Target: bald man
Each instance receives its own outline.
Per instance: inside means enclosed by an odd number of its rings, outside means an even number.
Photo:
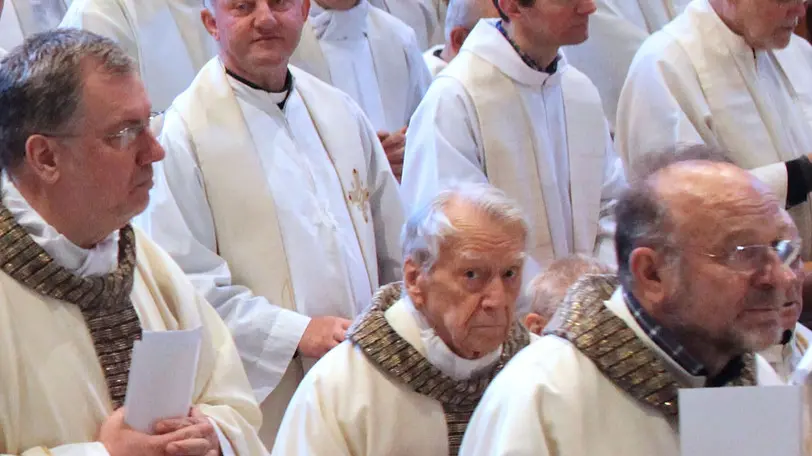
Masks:
[[[458,54],[465,40],[480,19],[498,17],[498,13],[491,0],[450,0],[445,19],[445,43],[434,46],[428,49],[423,55],[425,61],[433,78],[448,65],[451,60]]]
[[[502,455],[679,456],[677,393],[680,388],[780,384],[774,372],[756,352],[771,346],[783,332],[780,311],[792,297],[800,277],[799,232],[780,201],[750,174],[730,164],[692,161],[673,164],[632,185],[616,205],[618,277],[591,276],[576,283],[542,339],[520,352],[492,383],[471,420],[460,455]],[[592,418],[599,409],[600,419]]]

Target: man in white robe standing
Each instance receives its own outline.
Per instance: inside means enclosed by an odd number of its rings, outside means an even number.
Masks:
[[[614,264],[612,206],[617,193],[626,184],[621,163],[615,154],[597,91],[588,78],[569,65],[559,52],[559,46],[586,40],[588,16],[595,10],[591,0],[580,0],[564,8],[553,0],[499,0],[498,7],[502,19],[480,21],[468,37],[460,53],[435,80],[415,113],[410,124],[401,193],[408,210],[420,205],[452,181],[489,182],[517,200],[528,214],[534,238],[530,250],[533,263],[525,271],[532,277],[554,260],[578,253],[597,257],[609,265]]]
[[[406,126],[431,82],[431,78],[412,30],[397,18],[369,4],[368,0],[321,0],[312,2],[307,23],[304,27],[299,45],[291,59],[291,63],[348,94],[361,108],[376,130],[389,159],[396,177],[400,178],[402,169]]]
[[[618,276],[588,276],[575,284],[542,338],[518,354],[494,380],[478,406],[464,439],[460,455],[519,456],[680,456],[678,389],[782,383],[770,366],[755,353],[774,344],[783,332],[780,313],[800,279],[800,239],[798,230],[778,199],[754,176],[730,164],[692,161],[674,164],[638,182],[617,202]]]
[[[492,0],[450,0],[445,25],[445,42],[429,48],[423,55],[427,66],[433,78],[437,76],[459,52],[465,40],[480,19],[499,17]]]
[[[201,23],[202,0],[73,0],[60,26],[80,28],[111,38],[121,45],[136,62],[155,111],[162,112],[167,109],[175,97],[187,88],[197,73],[217,52],[215,44]]]
[[[420,50],[424,50],[442,41],[442,23],[437,12],[434,8],[434,2],[431,0],[370,0],[370,4],[386,12],[399,19],[413,30]]]
[[[0,15],[0,48],[10,49],[22,43],[25,38],[31,35],[49,30],[57,26],[65,13],[67,7],[64,0],[6,0],[5,16]],[[0,1],[0,10],[2,10],[4,1]]]
[[[0,70],[0,195],[0,397],[0,454],[40,456],[230,455],[249,456],[266,454],[257,432],[262,418],[228,329],[169,256],[139,230],[127,224],[130,218],[147,207],[153,174],[152,165],[165,155],[149,129],[150,103],[133,61],[111,40],[80,30],[58,30],[34,36],[9,54]],[[150,435],[128,427],[122,405],[127,393],[133,346],[145,331],[168,331],[199,329],[202,336],[189,415],[156,422]]]
[[[304,379],[287,410],[273,454],[280,456],[456,456],[469,419],[490,381],[518,351],[529,343],[530,334],[515,318],[515,304],[521,290],[521,274],[528,241],[528,227],[522,210],[499,190],[485,184],[466,184],[442,193],[412,215],[403,230],[403,282],[384,286],[376,295],[371,306],[351,328],[348,339],[320,360]]]
[[[570,63],[588,76],[598,89],[610,127],[614,132],[616,121],[617,105],[621,90],[634,55],[648,36],[664,26],[684,10],[690,0],[594,0],[597,10],[590,18],[589,31],[589,39],[580,44],[564,47],[563,52]]]
[[[785,201],[804,239],[803,259],[812,259],[812,204],[807,196],[812,189],[812,166],[808,158],[812,151],[812,52],[812,45],[792,33],[805,9],[804,0],[778,2],[771,0],[694,0],[679,17],[646,40],[634,59],[620,97],[616,135],[617,149],[630,170],[647,154],[685,143],[703,143],[729,150],[729,158],[740,167],[751,170],[769,186],[775,194]]]
[[[203,21],[220,47],[219,57],[212,59],[167,112],[160,141],[168,153],[164,162],[166,198],[154,201],[151,210],[153,238],[168,251],[230,326],[265,419],[259,435],[270,449],[289,400],[308,366],[343,339],[351,320],[370,304],[372,294],[380,285],[400,279],[399,231],[404,219],[396,183],[374,130],[360,109],[346,94],[287,64],[307,16],[307,0],[262,0],[248,4],[219,0],[209,2]]]

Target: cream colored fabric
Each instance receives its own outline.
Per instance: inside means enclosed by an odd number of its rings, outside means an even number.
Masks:
[[[105,381],[90,337],[79,309],[71,304],[43,297],[2,273],[0,277],[0,453],[44,456],[51,454],[59,456],[106,454],[102,445],[93,442],[103,421],[113,411]],[[168,256],[136,229],[138,263],[131,298],[140,318],[143,329],[157,331],[203,327],[203,340],[192,402],[216,422],[238,455],[263,455],[265,451],[256,433],[261,421],[261,416],[227,328],[207,302],[199,296],[183,273]]]

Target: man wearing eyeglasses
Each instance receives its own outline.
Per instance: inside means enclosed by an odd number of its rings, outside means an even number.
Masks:
[[[153,181],[152,165],[165,155],[149,128],[150,104],[133,62],[113,41],[91,33],[74,29],[53,31],[31,37],[7,56],[0,70],[0,270],[0,453],[33,456],[171,456],[262,455],[265,451],[256,433],[262,418],[227,327],[167,254],[128,222],[147,206]],[[129,427],[123,406],[127,394],[133,347],[145,331],[163,331],[200,329],[202,336],[189,414],[156,422],[149,434]]]
[[[614,276],[588,276],[575,284],[542,338],[519,353],[493,381],[473,416],[462,445],[461,455],[562,456],[678,456],[679,451],[677,392],[682,388],[782,384],[765,360],[755,353],[773,345],[782,334],[781,309],[795,295],[800,277],[799,233],[781,201],[771,194],[766,186],[746,171],[727,163],[690,161],[673,164],[633,183],[616,206],[618,274]]]
[[[150,212],[153,238],[173,257],[230,326],[264,416],[260,435],[270,449],[288,403],[305,371],[317,359],[344,340],[350,321],[370,305],[375,288],[401,278],[399,234],[404,218],[396,182],[375,131],[357,104],[343,93],[288,63],[301,35],[309,7],[309,0],[208,0],[203,22],[220,47],[219,56],[205,65],[189,89],[179,96],[167,112],[160,141],[168,153],[163,165],[167,197],[155,199]]]

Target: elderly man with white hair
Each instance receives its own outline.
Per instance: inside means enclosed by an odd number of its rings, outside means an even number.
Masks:
[[[460,51],[465,40],[480,19],[498,17],[498,12],[491,0],[450,0],[445,21],[445,43],[430,47],[423,55],[424,59],[432,77],[436,77]]]
[[[515,304],[521,289],[521,276],[528,241],[528,225],[518,205],[495,188],[476,183],[445,190],[411,216],[403,230],[404,281],[380,288],[371,307],[349,330],[348,339],[321,359],[302,381],[285,415],[273,454],[289,456],[345,455],[362,456],[456,455],[468,422],[486,387],[497,373],[530,339],[529,332],[514,319]]]

